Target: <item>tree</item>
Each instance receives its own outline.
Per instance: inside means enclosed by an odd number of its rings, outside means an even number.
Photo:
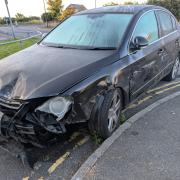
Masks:
[[[46,22],[46,17],[48,22],[53,20],[53,17],[51,13],[49,12],[45,12],[47,13],[43,13],[41,16],[42,21],[45,22]]]
[[[18,12],[15,16],[17,20],[20,19],[26,18],[25,17],[23,14],[19,13]]]
[[[30,16],[28,17],[29,21],[38,20],[40,20],[40,17],[34,16]]]
[[[28,20],[29,19],[22,14],[21,13],[17,13],[15,16],[16,21],[19,22],[27,22]]]
[[[62,13],[63,5],[62,4],[62,0],[48,0],[47,5],[48,3],[48,9],[49,11],[55,19],[59,19],[58,18]]]
[[[114,6],[119,4],[114,2],[110,2],[103,5],[104,6]]]
[[[154,5],[156,5],[164,7],[171,11],[178,19],[179,21],[180,19],[180,1],[178,0],[148,0],[147,4]]]
[[[138,5],[140,3],[131,1],[127,1],[123,4],[128,5]]]
[[[62,13],[60,17],[59,15],[59,20],[61,21],[75,13],[75,8],[71,7],[68,8],[66,8]]]

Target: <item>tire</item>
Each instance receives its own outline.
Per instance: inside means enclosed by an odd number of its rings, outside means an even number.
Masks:
[[[120,124],[120,115],[122,107],[122,94],[120,89],[116,89],[107,93],[105,97],[101,107],[98,115],[97,132],[103,139],[105,139],[111,136],[112,134],[117,128]]]
[[[174,64],[172,69],[170,73],[163,79],[166,81],[171,81],[175,80],[178,74],[180,62],[180,58],[178,57],[177,57]]]

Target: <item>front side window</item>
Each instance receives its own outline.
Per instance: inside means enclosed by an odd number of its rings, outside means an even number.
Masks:
[[[162,11],[158,11],[157,13],[160,21],[162,33],[162,36],[168,35],[169,33],[173,32],[173,26],[171,16],[167,13]]]
[[[95,48],[93,47],[113,48],[117,48],[119,45],[122,39],[126,29],[129,23],[133,16],[132,14],[87,14],[83,15],[78,15],[72,16],[62,23],[49,34],[42,42],[44,44],[71,46],[76,47],[76,46],[83,47],[90,47]]]
[[[154,12],[152,11],[150,12],[149,12],[143,15],[137,23],[133,34],[133,38],[137,37],[138,36],[144,37],[149,41],[147,42],[151,43],[157,40],[158,38],[158,27],[156,17]]]

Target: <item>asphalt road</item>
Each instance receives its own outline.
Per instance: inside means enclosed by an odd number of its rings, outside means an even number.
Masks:
[[[9,142],[7,143],[3,141],[0,144],[0,179],[17,180],[21,179],[25,180],[32,179],[48,179],[52,180],[61,179],[70,179],[77,170],[81,165],[88,157],[98,146],[97,142],[98,139],[89,135],[87,127],[84,123],[83,125],[71,128],[75,130],[65,137],[60,138],[58,143],[51,145],[46,149],[32,149],[28,151],[28,154],[32,163],[34,163],[34,168],[30,168],[26,163],[24,167],[20,160],[13,156],[13,153],[18,149],[16,144],[13,142]],[[123,120],[127,119],[139,111],[143,109],[154,102],[172,93],[180,90],[180,75],[176,81],[169,83],[161,81],[157,86],[143,94],[140,98],[128,107],[124,112],[124,116]],[[7,152],[7,149],[11,151],[11,152]]]
[[[50,31],[50,29],[45,28],[44,25],[19,25],[18,27],[14,26],[14,27],[16,38],[21,38],[19,39],[25,38],[39,34],[39,32],[44,33],[46,33]],[[12,38],[12,34],[11,29],[9,26],[0,26],[0,41],[3,40],[10,40],[8,39]]]

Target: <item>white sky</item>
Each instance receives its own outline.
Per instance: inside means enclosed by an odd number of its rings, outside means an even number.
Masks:
[[[17,12],[22,13],[26,16],[35,15],[35,16],[39,16],[44,12],[43,5],[43,0],[8,0],[9,7],[11,15],[12,16],[14,16]],[[95,0],[63,0],[64,7],[72,3],[77,4],[81,4],[85,5],[86,8],[91,9],[89,8],[94,8],[95,4]],[[0,17],[2,17],[7,16],[6,6],[5,5],[4,0],[0,0]],[[113,2],[123,3],[125,1],[129,1],[127,0],[97,0],[97,7],[99,7],[106,3],[114,1]],[[141,3],[147,0],[136,0]],[[44,0],[46,1],[48,0]]]

